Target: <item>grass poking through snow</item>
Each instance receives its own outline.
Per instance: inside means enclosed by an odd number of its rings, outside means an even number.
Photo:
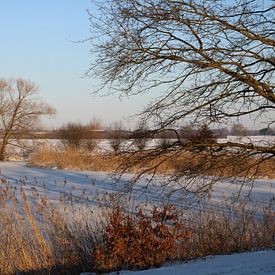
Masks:
[[[68,274],[75,274],[85,271],[101,272],[124,269],[142,269],[161,265],[169,262],[185,260],[211,255],[271,248],[275,246],[275,217],[270,208],[265,208],[261,214],[252,207],[248,207],[244,204],[231,206],[225,211],[211,209],[197,212],[187,211],[181,211],[172,205],[156,206],[146,211],[139,207],[133,212],[130,207],[114,198],[105,200],[99,208],[97,214],[92,213],[80,217],[81,213],[75,209],[72,202],[69,208],[65,205],[53,205],[43,194],[39,194],[36,200],[30,200],[26,195],[23,189],[17,191],[7,182],[1,184],[0,193],[1,212],[0,217],[0,274],[36,274],[46,273],[57,274],[64,272]]]

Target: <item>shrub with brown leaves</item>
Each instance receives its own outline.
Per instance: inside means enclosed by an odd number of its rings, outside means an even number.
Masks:
[[[182,258],[181,252],[184,246],[188,244],[190,236],[190,232],[180,221],[175,207],[170,204],[160,209],[156,207],[146,216],[141,209],[136,216],[125,213],[121,206],[115,206],[110,214],[109,219],[103,234],[102,241],[96,248],[95,253],[95,257],[97,265],[96,269],[103,271],[108,270],[133,269],[142,269],[154,266],[159,266],[164,263]]]

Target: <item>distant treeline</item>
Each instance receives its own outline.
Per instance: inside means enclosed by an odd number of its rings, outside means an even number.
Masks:
[[[168,138],[166,139],[184,138],[195,133],[200,130],[189,127],[185,127],[181,129],[165,129],[160,131],[156,131],[147,129],[130,130],[118,129],[104,129],[100,130],[88,129],[83,127],[81,135],[82,139],[112,139],[116,137],[127,139],[132,139],[141,136],[145,138]],[[237,124],[230,129],[225,128],[215,129],[210,129],[207,131],[211,131],[213,137],[218,138],[225,138],[229,135],[234,136],[262,136],[264,135],[275,136],[275,129],[271,128],[266,128],[258,130],[251,130],[247,129],[241,125]],[[49,130],[35,130],[27,132],[12,132],[13,138],[28,139],[62,139],[64,136],[64,128]],[[4,132],[0,129],[0,137],[2,137]],[[67,133],[69,133],[71,129],[66,129]]]

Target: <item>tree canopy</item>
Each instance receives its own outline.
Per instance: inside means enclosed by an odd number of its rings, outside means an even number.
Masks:
[[[51,115],[56,111],[37,97],[37,93],[38,87],[30,81],[19,78],[17,79],[0,79],[0,127],[2,135],[0,141],[0,160],[4,160],[5,158],[7,146],[22,146],[23,144],[19,137],[36,127],[42,115]]]
[[[158,89],[160,96],[151,104],[147,108],[143,114],[145,119],[154,123],[156,129],[176,128],[187,122],[193,125],[210,125],[218,123],[226,124],[243,117],[249,117],[255,121],[260,118],[264,118],[268,128],[275,124],[275,110],[274,77],[275,63],[274,52],[275,46],[274,33],[274,8],[270,0],[264,5],[262,1],[252,0],[248,1],[240,0],[225,1],[217,0],[110,0],[98,5],[99,15],[90,14],[92,33],[92,51],[95,55],[96,59],[89,72],[94,73],[103,79],[103,87],[107,87],[112,91],[130,95],[147,92]],[[261,159],[275,156],[275,143],[266,145],[246,144],[236,142],[210,143],[201,142],[199,146],[203,150],[222,151],[234,148],[238,152],[253,155],[258,155]],[[192,147],[191,143],[186,144],[179,140],[170,146],[184,149]],[[198,147],[197,142],[194,146]]]

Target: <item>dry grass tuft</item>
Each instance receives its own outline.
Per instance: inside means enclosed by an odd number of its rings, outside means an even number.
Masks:
[[[0,274],[12,274],[31,273],[39,274],[43,273],[58,274],[59,270],[70,270],[71,274],[84,270],[89,267],[93,266],[91,257],[94,245],[91,241],[84,246],[84,244],[93,230],[89,227],[89,223],[82,225],[73,220],[69,222],[67,213],[58,211],[58,207],[54,207],[44,198],[40,197],[34,202],[30,201],[23,189],[16,194],[16,190],[8,183],[1,185],[0,192],[1,213],[0,214]],[[83,263],[83,256],[87,257]]]

